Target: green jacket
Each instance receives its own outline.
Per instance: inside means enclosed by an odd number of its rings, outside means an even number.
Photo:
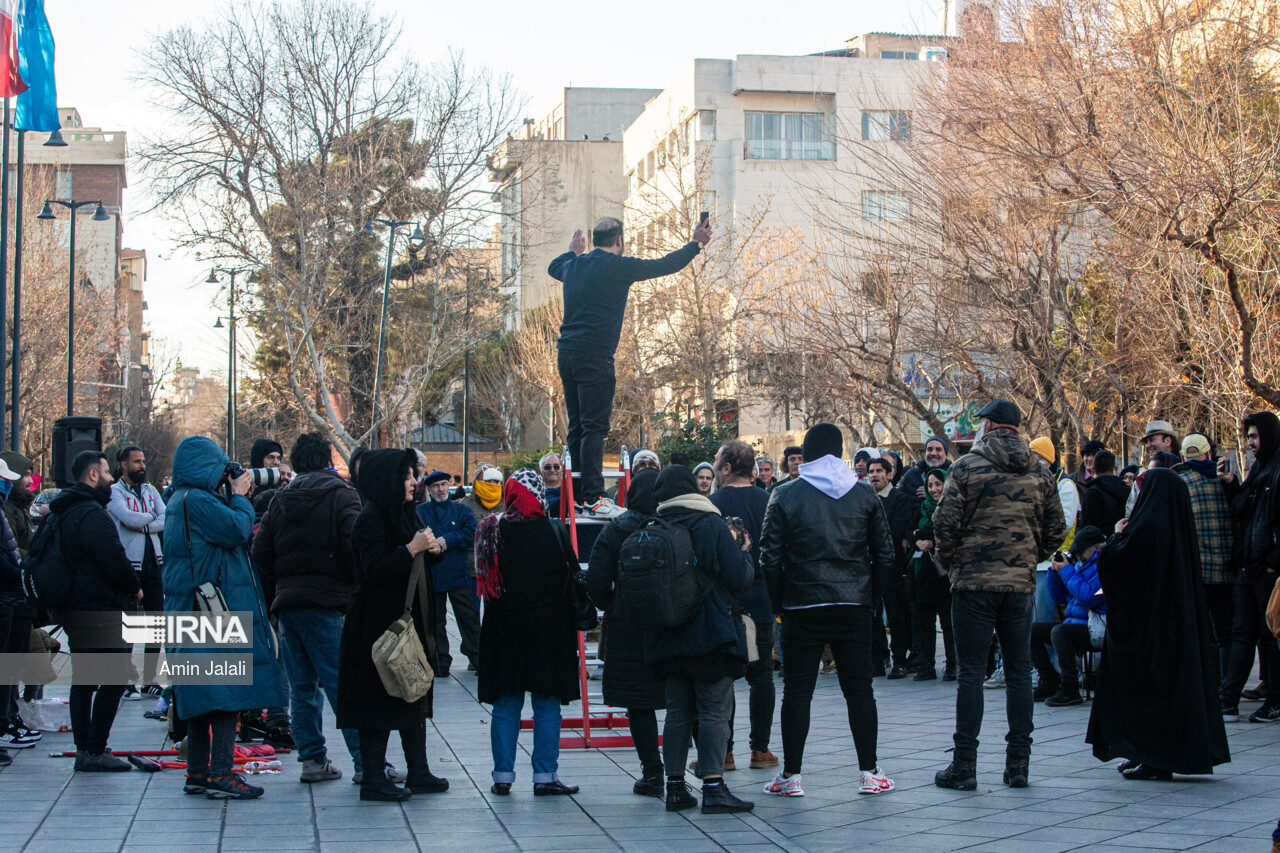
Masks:
[[[937,554],[943,566],[948,569],[952,591],[973,591],[1035,593],[1037,563],[1048,558],[1066,537],[1067,530],[1054,476],[1032,453],[1027,443],[1014,430],[997,429],[977,440],[971,452],[953,463],[933,519]]]

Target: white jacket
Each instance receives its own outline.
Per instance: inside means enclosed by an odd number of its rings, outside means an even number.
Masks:
[[[1077,528],[1079,514],[1082,502],[1080,492],[1076,483],[1065,476],[1060,476],[1057,483],[1058,494],[1063,510],[1064,518],[1068,531],[1067,537],[1059,547],[1063,550],[1068,549],[1072,542]],[[1047,560],[1037,565],[1037,571],[1048,571],[1051,561]]]
[[[112,496],[106,508],[116,525],[117,532],[127,556],[136,571],[141,571],[145,549],[145,538],[150,535],[158,567],[163,564],[163,550],[159,535],[165,528],[165,506],[158,491],[147,482],[141,486],[141,500],[135,491],[122,481],[118,481],[112,485]]]

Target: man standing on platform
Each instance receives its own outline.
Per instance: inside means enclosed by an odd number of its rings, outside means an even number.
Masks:
[[[694,229],[691,242],[661,258],[647,260],[623,256],[623,225],[617,218],[604,218],[593,228],[593,252],[586,252],[586,238],[581,230],[575,231],[569,251],[555,258],[547,269],[550,276],[563,283],[564,313],[558,344],[558,370],[564,389],[569,422],[568,445],[574,468],[582,472],[581,489],[574,488],[574,499],[581,502],[585,511],[606,519],[622,512],[606,495],[602,473],[605,438],[609,430],[615,386],[614,355],[618,346],[630,286],[636,282],[673,274],[685,268],[711,239],[711,226],[705,218]]]

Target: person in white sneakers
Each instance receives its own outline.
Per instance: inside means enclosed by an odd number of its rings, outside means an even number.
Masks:
[[[781,713],[783,768],[763,791],[780,796],[804,796],[800,773],[810,722],[810,708],[824,646],[831,645],[861,771],[860,794],[881,794],[895,788],[877,764],[878,716],[872,685],[872,612],[877,593],[873,565],[892,566],[894,550],[885,513],[873,488],[859,488],[856,476],[842,459],[843,439],[839,427],[825,422],[808,430],[803,443],[804,462],[797,479],[780,484],[773,491],[764,517],[759,560],[772,604],[783,616],[782,654],[786,662]]]

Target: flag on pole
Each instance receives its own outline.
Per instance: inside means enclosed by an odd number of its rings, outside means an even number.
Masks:
[[[17,95],[15,127],[22,130],[49,132],[60,129],[54,70],[54,40],[44,9],[44,0],[19,0],[17,40],[20,77],[30,87]]]
[[[26,90],[27,86],[20,75],[17,39],[17,8],[20,0],[0,0],[0,97],[5,98],[15,96]]]

